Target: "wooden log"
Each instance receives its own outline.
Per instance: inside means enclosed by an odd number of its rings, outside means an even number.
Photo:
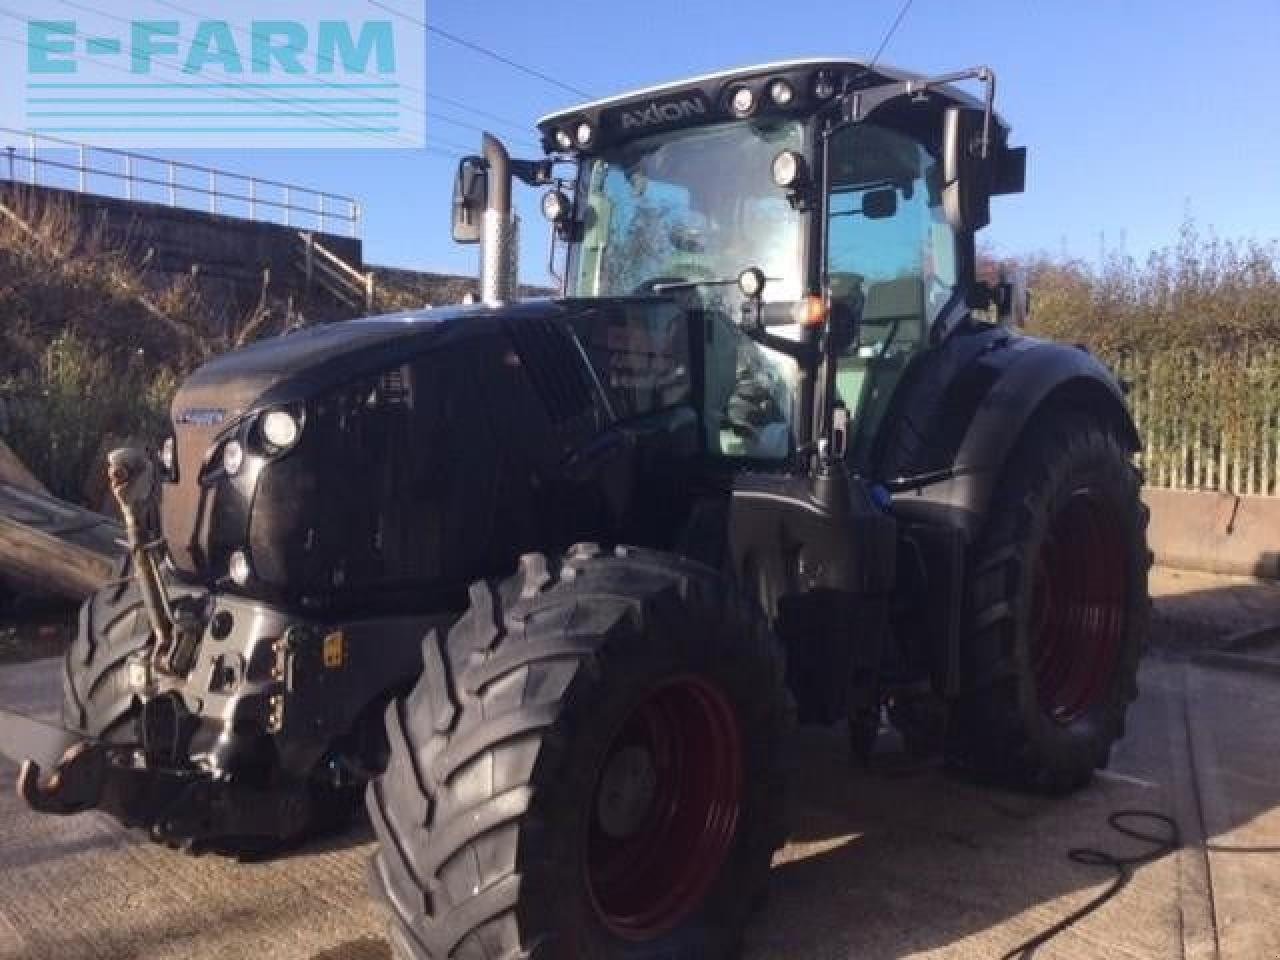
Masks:
[[[17,588],[62,595],[76,600],[85,598],[113,577],[127,549],[122,527],[106,517],[49,496],[0,483],[0,577]]]

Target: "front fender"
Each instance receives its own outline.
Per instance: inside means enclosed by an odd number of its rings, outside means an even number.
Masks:
[[[1136,453],[1142,445],[1117,378],[1096,358],[1085,349],[1019,336],[1005,349],[986,355],[980,362],[997,365],[996,375],[989,389],[977,404],[956,450],[946,479],[894,495],[894,511],[907,519],[958,526],[970,541],[978,535],[1004,467],[1020,439],[1048,409],[1061,409],[1084,411],[1112,430],[1125,446]]]

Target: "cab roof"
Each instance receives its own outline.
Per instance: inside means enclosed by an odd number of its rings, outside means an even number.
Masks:
[[[589,124],[593,134],[588,144],[574,144],[584,149],[648,134],[723,119],[735,119],[728,102],[741,86],[755,94],[756,113],[773,112],[780,114],[810,112],[824,101],[815,92],[820,80],[829,81],[835,91],[866,89],[893,82],[928,79],[923,75],[884,65],[869,66],[861,61],[844,58],[814,58],[788,60],[730,69],[619,94],[546,115],[536,122],[547,151],[564,149],[556,135],[562,131],[574,139],[580,125]],[[981,101],[953,85],[940,85],[929,92],[954,104],[982,108]],[[793,100],[783,107],[768,101],[769,88],[775,80],[785,80],[795,94]]]

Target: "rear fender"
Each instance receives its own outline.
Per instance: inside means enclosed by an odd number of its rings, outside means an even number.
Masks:
[[[1100,361],[1082,348],[1019,337],[1008,349],[985,356],[981,362],[997,364],[1000,368],[989,390],[976,406],[956,449],[946,479],[894,494],[894,512],[915,522],[936,523],[957,527],[970,542],[979,535],[1004,467],[1020,440],[1050,408],[1086,412],[1113,431],[1123,445],[1135,452],[1141,449],[1141,441],[1126,405],[1121,384]]]

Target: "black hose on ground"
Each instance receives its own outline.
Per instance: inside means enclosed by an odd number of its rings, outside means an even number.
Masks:
[[[1172,817],[1158,812],[1142,810],[1120,810],[1108,816],[1108,825],[1122,835],[1150,844],[1150,850],[1138,855],[1123,857],[1104,851],[1088,848],[1075,848],[1068,851],[1067,856],[1073,862],[1087,866],[1110,868],[1116,873],[1110,886],[1086,904],[1046,929],[1015,947],[1002,956],[1000,960],[1031,960],[1038,948],[1096,910],[1123,890],[1131,878],[1134,868],[1162,857],[1179,849],[1182,844],[1178,824]],[[1163,824],[1167,829],[1154,833],[1145,831],[1125,822],[1134,820]]]

